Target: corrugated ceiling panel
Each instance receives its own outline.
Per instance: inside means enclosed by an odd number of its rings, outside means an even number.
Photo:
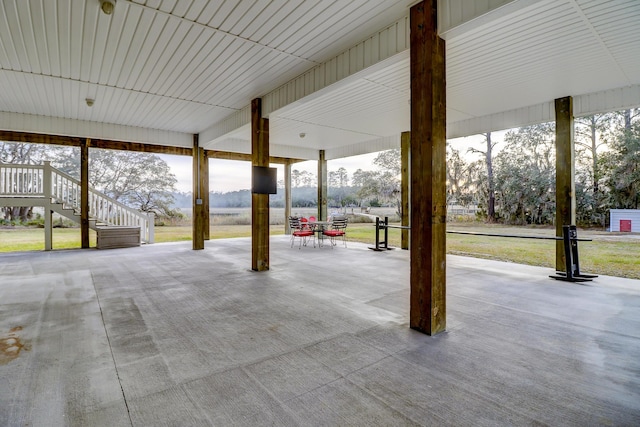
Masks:
[[[223,0],[218,2],[218,7],[216,11],[212,14],[211,19],[206,24],[214,28],[220,28],[228,18],[229,16],[238,5],[239,4],[237,1],[227,0]]]
[[[213,33],[206,46],[198,52],[192,61],[192,66],[183,74],[181,78],[174,81],[170,91],[174,96],[178,96],[186,99],[203,100],[207,98],[202,96],[202,88],[207,86],[206,80],[211,78],[212,71],[215,63],[219,61],[219,55],[234,41],[230,38],[226,37],[219,33]]]
[[[263,45],[267,45],[276,48],[280,48],[280,44],[286,41],[286,37],[291,37],[297,31],[301,30],[306,22],[322,10],[322,2],[317,0],[306,1],[287,2],[285,9],[287,13],[284,18],[280,21],[269,22],[269,27],[266,32],[262,35],[256,41]],[[328,1],[325,5],[329,5]]]
[[[46,56],[48,63],[50,74],[54,76],[61,76],[60,65],[60,58],[57,52],[59,52],[58,35],[59,30],[58,26],[58,22],[55,18],[58,13],[57,3],[53,2],[43,2],[43,14],[41,24],[40,24],[45,31],[44,37],[44,41],[40,42],[47,52]]]
[[[14,2],[0,2],[2,14],[2,25],[0,25],[0,34],[5,42],[5,46],[11,63],[11,69],[18,70],[23,70],[27,72],[33,71],[26,55],[26,46],[25,46],[17,10],[16,6]]]
[[[180,76],[186,76],[193,65],[193,59],[210,38],[210,34],[203,34],[202,28],[191,28],[186,34],[183,40],[177,48],[175,53],[153,86],[153,92],[165,94],[176,97],[181,97],[169,89],[176,84]]]
[[[292,0],[255,1],[157,0],[119,1],[112,16],[101,14],[98,0],[4,0],[0,2],[0,89],[0,110],[173,129],[194,133],[246,107],[252,97],[262,96],[268,113],[285,107],[288,114],[296,109],[286,103],[300,102],[299,121],[324,121],[324,125],[354,129],[353,133],[384,132],[384,125],[396,133],[406,120],[409,79],[407,59],[401,63],[390,59],[408,48],[408,20],[404,17],[415,0],[358,0],[354,1]],[[505,108],[523,108],[549,98],[627,85],[640,79],[640,6],[637,0],[549,0],[509,2],[505,0],[441,1],[450,22],[462,22],[470,16],[479,16],[462,31],[458,27],[447,36],[448,109],[457,117],[498,117]],[[367,76],[366,68],[389,56],[389,67]],[[96,104],[89,109],[83,99],[94,96]],[[503,5],[484,16],[477,15]]]
[[[327,40],[331,39],[334,40],[346,31],[345,29],[349,24],[357,27],[358,23],[353,21],[352,13],[361,8],[362,0],[342,3],[338,2],[332,4],[328,2],[320,3],[320,12],[314,15],[310,13],[309,18],[301,19],[297,25],[309,28],[309,30],[304,32],[300,32],[298,27],[289,28],[291,32],[285,32],[281,34],[279,38],[274,41],[279,49],[287,51],[303,57],[312,58],[318,49],[318,45],[324,46]]]
[[[415,2],[403,0],[376,0],[376,2],[367,0],[366,7],[362,7],[356,11],[360,13],[355,13],[348,18],[340,21],[341,26],[337,28],[332,27],[324,36],[331,34],[331,38],[326,39],[322,45],[309,46],[312,49],[302,51],[300,55],[311,59],[317,62],[325,61],[328,58],[337,50],[345,50],[353,46],[352,40],[364,40],[370,36],[373,32],[381,30],[408,14],[408,5]],[[389,21],[390,17],[395,17],[394,21]],[[396,35],[392,35],[392,40],[396,40]]]
[[[162,71],[164,55],[170,55],[165,52],[171,38],[180,24],[179,20],[174,20],[167,16],[163,15],[157,15],[150,29],[148,41],[148,50],[146,50],[146,57],[137,62],[133,69],[140,69],[139,73],[132,72],[130,80],[127,83],[128,86],[138,88],[143,91],[149,91],[157,76]]]
[[[522,62],[532,63],[538,61],[549,48],[554,48],[566,52],[559,40],[566,40],[566,32],[582,31],[582,35],[576,33],[576,37],[589,36],[589,33],[580,26],[581,22],[577,17],[570,18],[574,11],[569,7],[555,6],[537,14],[535,18],[525,22],[518,18],[511,19],[496,24],[489,29],[484,29],[473,35],[460,40],[455,40],[447,43],[447,51],[448,77],[449,81],[456,78],[457,74],[489,75],[502,70],[496,66],[504,64],[514,68]],[[528,46],[533,38],[536,42],[535,46]],[[564,21],[564,26],[558,25]]]
[[[151,11],[144,10],[139,14],[135,13],[136,17],[132,17],[132,22],[128,25],[135,23],[135,31],[123,33],[123,37],[120,41],[119,52],[117,56],[122,58],[121,63],[115,63],[115,69],[112,69],[112,76],[115,77],[116,86],[121,87],[135,87],[127,83],[134,78],[138,78],[135,74],[135,70],[140,68],[148,58],[148,54],[142,56],[141,52],[149,52],[143,48],[153,25],[155,16]]]
[[[239,31],[232,31],[238,24],[243,27],[242,21],[249,22],[254,19],[256,12],[254,2],[234,2],[236,3],[229,14],[218,28],[223,31],[233,34],[239,34]],[[263,8],[264,4],[256,6]]]
[[[171,13],[177,16],[183,17],[187,13],[193,2],[192,0],[187,0],[185,1],[179,1],[175,2],[173,7],[171,11]]]
[[[239,35],[258,42],[264,44],[270,32],[275,31],[274,28],[285,25],[287,19],[296,19],[294,13],[296,7],[293,3],[286,0],[277,0],[270,3],[267,7],[263,9],[258,17],[246,28],[241,31]],[[304,15],[304,11],[300,11],[298,15]],[[311,6],[311,2],[308,2],[307,7]]]
[[[236,34],[251,40],[255,40],[252,36],[255,31],[262,25],[267,22],[271,22],[271,17],[275,14],[277,10],[283,8],[284,3],[272,1],[265,5],[263,2],[256,2],[248,7],[240,17],[230,26],[228,31],[233,34]]]
[[[514,0],[476,0],[472,1],[464,0],[438,0],[438,19],[440,31],[445,32],[452,28],[462,24],[503,5]]]
[[[100,56],[101,52],[96,49],[96,32],[98,25],[99,12],[93,9],[87,8],[84,14],[84,19],[82,29],[82,31],[80,61],[80,72],[79,79],[83,81],[89,81],[91,76],[91,69],[94,55]]]
[[[202,14],[203,10],[207,7],[209,3],[218,3],[216,2],[211,2],[208,0],[195,0],[191,2],[191,3],[185,13],[183,13],[180,11],[175,11],[179,16],[183,16],[187,19],[195,21]]]
[[[325,158],[328,160],[338,159],[353,156],[392,149],[400,149],[400,134],[396,134],[396,135],[364,141],[347,146],[333,148],[325,151]]]

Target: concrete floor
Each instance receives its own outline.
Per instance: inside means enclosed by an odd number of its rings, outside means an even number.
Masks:
[[[552,281],[549,269],[452,256],[448,257],[448,329],[433,338],[408,329],[408,251],[372,252],[363,244],[349,243],[349,247],[291,249],[285,236],[271,239],[271,271],[262,273],[250,272],[250,239],[211,240],[204,251],[192,251],[190,242],[111,250],[82,250],[0,255],[0,426],[245,426],[450,425],[454,426],[513,425],[640,426],[640,281],[603,277],[584,285]]]

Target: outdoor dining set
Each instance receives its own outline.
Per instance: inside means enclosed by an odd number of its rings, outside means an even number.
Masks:
[[[336,246],[338,240],[341,240],[346,248],[346,230],[348,221],[346,216],[339,216],[333,217],[328,221],[319,221],[313,216],[308,218],[304,217],[289,217],[289,224],[291,231],[291,247],[294,247],[295,239],[299,239],[299,249],[303,246],[308,246],[308,242],[312,242],[315,249],[316,245],[316,239],[318,243],[318,247],[324,247],[324,237],[328,238],[332,247]]]

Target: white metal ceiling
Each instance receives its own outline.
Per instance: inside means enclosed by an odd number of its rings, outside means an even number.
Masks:
[[[98,0],[1,0],[0,5],[0,112],[129,126],[191,134],[199,133],[248,105],[252,98],[260,97],[349,48],[406,15],[415,0],[118,0],[113,15],[101,13]],[[640,0],[491,0],[500,6],[481,19],[469,19],[454,31],[442,33],[447,42],[447,118],[450,125],[521,109],[568,95],[574,96],[640,85]],[[278,145],[318,150],[358,144],[388,137],[409,129],[409,60],[406,54],[369,73],[361,73],[358,78],[271,115],[271,139]],[[472,0],[441,0],[451,14],[462,13]],[[247,149],[219,138],[209,148]],[[228,141],[247,140],[246,128],[229,133]],[[92,108],[87,106],[85,98],[96,99]],[[526,124],[527,116],[516,119]]]

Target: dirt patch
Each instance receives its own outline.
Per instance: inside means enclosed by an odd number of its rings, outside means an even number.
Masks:
[[[0,365],[4,365],[19,357],[22,351],[30,351],[30,345],[22,340],[19,333],[24,328],[21,326],[16,326],[10,330],[8,334],[0,337]]]

